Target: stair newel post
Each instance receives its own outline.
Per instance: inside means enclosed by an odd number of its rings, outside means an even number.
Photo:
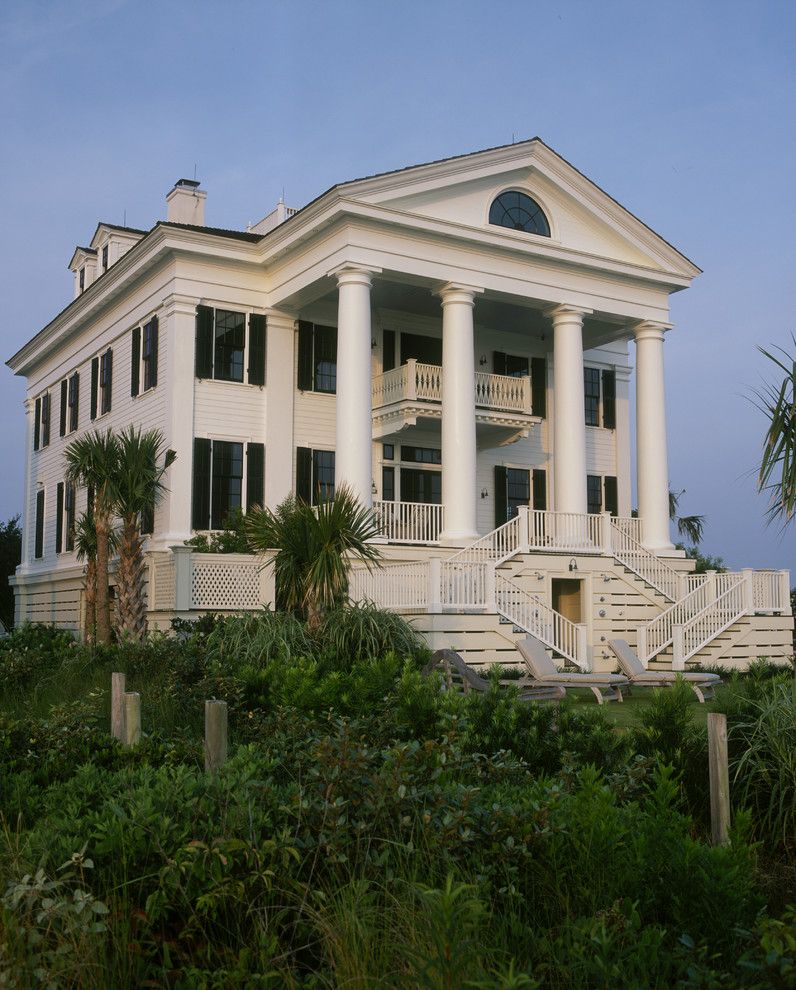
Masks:
[[[576,655],[584,670],[589,671],[592,669],[591,659],[589,654],[587,626],[584,622],[576,625],[576,638],[577,650]]]
[[[677,599],[680,600],[688,594],[688,574],[685,572],[677,572]]]
[[[754,570],[750,568],[745,568],[741,571],[743,579],[743,608],[748,615],[754,613]]]
[[[716,574],[716,570],[706,570],[705,585],[706,602],[709,603],[715,602],[717,597]]]
[[[417,372],[416,368],[417,362],[415,358],[409,358],[406,364],[406,375],[405,398],[409,400],[416,400],[417,396]]]
[[[789,614],[790,610],[790,572],[787,570],[780,570],[778,575],[779,579],[779,593],[778,610],[783,614]]]
[[[603,512],[601,522],[601,535],[602,551],[604,555],[611,556],[613,551],[612,528],[612,517],[610,512]]]
[[[520,506],[518,510],[518,527],[519,525],[518,539],[519,549],[523,552],[529,552],[530,546],[529,516],[530,510],[528,506]]]
[[[672,627],[672,649],[673,653],[672,664],[672,669],[681,671],[685,669],[685,658],[684,629],[682,624],[674,624]]]
[[[648,654],[648,631],[646,625],[638,626],[637,635],[637,654],[642,664],[646,669],[649,663]]]
[[[485,563],[485,605],[488,611],[497,612],[496,591],[496,569],[491,563]]]
[[[442,596],[441,592],[442,574],[442,562],[440,558],[430,558],[428,562],[428,588],[427,592],[428,612],[437,614],[442,612]]]

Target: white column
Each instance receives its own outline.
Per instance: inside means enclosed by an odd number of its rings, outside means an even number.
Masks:
[[[365,506],[372,507],[372,426],[371,305],[370,296],[372,271],[358,266],[346,265],[334,272],[338,283],[338,312],[335,477],[336,488],[345,482]]]
[[[193,459],[196,308],[197,299],[173,294],[165,299],[161,319],[161,334],[166,343],[166,374],[163,383],[167,391],[168,401],[164,434],[167,446],[176,452],[177,458],[164,480],[168,490],[163,499],[166,517],[165,533],[156,533],[154,543],[159,546],[177,544],[191,536],[192,481]]]
[[[265,453],[266,458],[264,499],[265,505],[273,509],[292,492],[294,432],[295,354],[295,320],[293,316],[282,312],[269,311],[267,315],[266,346],[265,436],[266,440]]]
[[[442,416],[441,432],[442,454],[442,494],[444,506],[443,531],[439,537],[449,543],[475,539],[478,535],[476,517],[477,511],[475,396],[474,319],[474,295],[482,290],[449,282],[439,291],[443,312]]]
[[[673,549],[670,537],[668,468],[663,357],[664,332],[669,325],[645,321],[635,326],[636,356],[636,408],[637,476],[638,504],[643,544],[654,552],[664,552]]]
[[[21,567],[24,571],[32,561],[32,548],[35,525],[35,507],[33,493],[35,486],[35,462],[33,451],[35,412],[35,400],[31,398],[25,398],[24,403],[26,421],[25,442],[25,466],[22,523]],[[15,596],[18,597],[19,592],[15,590]]]
[[[555,511],[585,514],[587,510],[585,403],[584,398],[583,347],[582,335],[583,317],[591,311],[565,304],[546,311],[553,321],[554,335],[553,358],[554,394],[553,465]]]
[[[618,492],[618,516],[627,518],[631,516],[632,485],[629,385],[631,369],[618,366],[615,370],[616,392],[615,402],[616,412],[615,445],[617,486]]]

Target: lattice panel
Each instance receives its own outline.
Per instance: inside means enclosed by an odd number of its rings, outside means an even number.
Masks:
[[[203,560],[197,554],[193,559],[191,586],[191,607],[198,608],[229,610],[240,610],[257,609],[261,607],[259,565],[256,563],[213,560]]]
[[[152,580],[150,607],[150,611],[169,611],[175,607],[175,569],[173,557],[165,556],[154,560],[151,572]]]

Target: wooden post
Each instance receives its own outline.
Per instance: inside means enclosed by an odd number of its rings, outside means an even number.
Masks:
[[[126,747],[131,748],[139,743],[141,735],[141,697],[139,692],[126,692],[124,695],[124,736],[123,740]]]
[[[215,772],[224,764],[227,758],[227,732],[228,718],[227,705],[226,701],[209,700],[205,701],[205,771]]]
[[[714,845],[727,845],[730,817],[727,729],[726,715],[717,713],[709,713],[707,717],[709,758],[710,800],[712,841]]]
[[[111,735],[120,741],[124,741],[125,735],[125,705],[124,698],[126,691],[126,674],[115,671],[112,675],[111,692]]]

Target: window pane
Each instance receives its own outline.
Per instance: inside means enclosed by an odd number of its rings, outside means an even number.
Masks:
[[[602,481],[600,476],[587,475],[587,512],[593,514],[602,512]]]
[[[405,461],[430,464],[441,464],[441,450],[439,449],[405,445],[401,445],[401,459]]]
[[[507,490],[507,518],[510,519],[517,515],[519,506],[530,506],[530,474],[528,470],[508,468],[506,472]]]
[[[314,326],[314,387],[316,391],[331,393],[336,392],[337,333],[336,328],[322,326]]]
[[[323,451],[315,450],[313,454],[313,504],[323,501],[327,501],[334,498],[334,483],[335,455],[334,451]]]
[[[382,499],[388,501],[394,501],[395,497],[395,471],[394,467],[383,467],[382,472]]]
[[[529,359],[526,357],[505,354],[506,370],[506,374],[513,377],[523,377],[529,375]]]
[[[245,314],[226,310],[216,310],[215,333],[214,378],[221,380],[242,382],[244,370],[245,324]]]
[[[584,368],[585,412],[585,419],[586,425],[595,426],[599,426],[600,375],[599,370],[592,368]]]
[[[214,441],[212,447],[212,496],[211,529],[221,529],[230,510],[242,508],[243,456],[243,443]]]
[[[428,471],[406,468],[402,468],[401,473],[401,502],[415,502],[437,504],[441,504],[441,473],[436,471]]]

